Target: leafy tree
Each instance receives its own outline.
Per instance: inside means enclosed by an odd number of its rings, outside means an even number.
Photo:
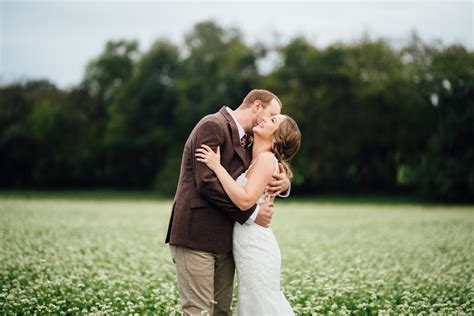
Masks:
[[[297,169],[305,170],[296,181],[303,185],[305,191],[340,190],[360,191],[393,190],[396,186],[396,152],[397,132],[400,128],[401,118],[398,114],[398,102],[399,88],[404,84],[400,69],[401,63],[396,53],[384,41],[372,42],[363,41],[349,46],[338,44],[331,46],[324,50],[318,50],[302,38],[297,38],[281,49],[284,63],[271,76],[271,83],[280,82],[276,86],[283,98],[288,113],[296,118],[301,128],[304,141],[301,151],[293,163]]]
[[[85,153],[87,153],[87,143],[81,139],[81,133],[86,127],[84,116],[69,105],[67,94],[59,90],[53,85],[45,81],[34,81],[21,85],[16,85],[6,88],[7,94],[3,94],[1,105],[2,119],[7,123],[1,135],[0,144],[2,155],[2,185],[46,187],[51,186],[74,185],[82,176],[81,169]],[[19,98],[18,93],[24,96]]]
[[[426,140],[427,148],[421,155],[421,160],[417,168],[418,187],[422,195],[448,201],[472,201],[474,190],[474,151],[471,140],[474,136],[474,54],[467,51],[464,47],[452,46],[444,50],[437,51],[433,54],[429,71],[420,81],[421,91],[425,103],[430,103],[435,116],[432,132]]]
[[[149,51],[138,60],[133,75],[116,94],[109,110],[110,119],[108,123],[104,141],[107,147],[107,176],[113,181],[122,185],[140,187],[150,187],[156,174],[163,165],[170,146],[174,145],[175,127],[173,113],[177,104],[176,81],[180,71],[179,53],[177,46],[165,41],[157,41]]]
[[[197,24],[185,37],[184,57],[181,63],[182,69],[175,85],[178,97],[174,110],[168,112],[168,117],[172,117],[175,127],[172,139],[173,145],[163,167],[159,172],[155,180],[155,187],[161,191],[173,193],[176,188],[183,145],[192,129],[201,117],[217,111],[224,105],[234,107],[240,104],[246,94],[255,87],[258,77],[256,62],[258,53],[243,42],[242,35],[235,29],[225,29],[210,21]]]
[[[303,137],[302,148],[293,163],[295,174],[293,194],[329,192],[417,192],[423,196],[445,201],[472,201],[474,196],[474,149],[470,141],[474,135],[474,54],[463,47],[423,43],[415,33],[405,47],[396,50],[386,40],[372,40],[367,36],[353,43],[338,43],[320,49],[302,37],[296,37],[277,49],[281,61],[272,72],[264,76],[259,74],[257,64],[271,49],[261,44],[247,45],[238,29],[220,27],[213,20],[196,24],[185,37],[184,45],[180,47],[166,40],[158,40],[147,52],[139,53],[137,41],[109,41],[101,54],[87,65],[83,82],[70,90],[60,90],[48,81],[29,81],[0,87],[0,187],[58,187],[99,186],[151,188],[168,193],[175,192],[183,146],[197,120],[225,105],[236,107],[252,88],[266,88],[276,93],[284,103],[283,112],[293,116],[299,124]]]
[[[255,87],[254,85],[258,76],[256,64],[256,53],[244,44],[240,33],[234,29],[225,30],[213,22],[208,21],[197,24],[194,28],[185,38],[185,49],[187,55],[183,62],[183,72],[178,84],[180,99],[175,113],[179,119],[178,123],[181,131],[181,139],[185,139],[197,121],[203,116],[216,111],[224,105],[233,106],[239,105],[246,93]]]

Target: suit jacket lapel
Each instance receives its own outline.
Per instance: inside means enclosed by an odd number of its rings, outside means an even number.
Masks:
[[[242,160],[244,163],[246,169],[249,165],[251,160],[251,154],[250,150],[243,148],[241,144],[240,143],[240,138],[236,123],[232,117],[228,112],[224,105],[219,112],[220,113],[224,116],[227,121],[230,133],[231,133],[232,141],[233,146],[235,151]]]

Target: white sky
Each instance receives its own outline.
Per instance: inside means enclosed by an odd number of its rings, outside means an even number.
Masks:
[[[445,44],[461,44],[474,51],[473,28],[474,1],[327,1],[285,2],[265,1],[259,2],[241,1],[237,2],[225,1],[216,2],[188,1],[167,2],[161,1],[113,1],[109,0],[95,1],[90,0],[82,1],[21,1],[1,0],[0,13],[0,85],[14,80],[47,78],[62,88],[77,84],[82,79],[87,62],[101,53],[108,39],[135,39],[139,41],[141,51],[146,51],[155,39],[165,37],[178,44],[182,43],[184,34],[190,31],[197,22],[212,19],[224,27],[237,27],[243,32],[245,40],[250,44],[256,41],[285,43],[296,35],[303,35],[317,46],[323,47],[338,41],[350,41],[360,38],[365,31],[373,38],[383,36],[398,46],[406,42],[414,29],[427,43],[439,38]]]

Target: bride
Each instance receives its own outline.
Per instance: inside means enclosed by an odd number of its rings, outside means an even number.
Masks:
[[[202,148],[196,150],[197,160],[206,164],[216,175],[230,199],[242,211],[247,210],[257,203],[259,204],[274,199],[275,195],[267,193],[267,188],[273,174],[279,172],[278,162],[282,164],[289,179],[292,175],[288,162],[298,151],[301,141],[301,134],[295,121],[287,115],[277,115],[267,119],[253,128],[254,140],[252,151],[252,161],[248,169],[235,180],[229,174],[220,163],[220,150],[218,146],[216,154],[208,145],[202,145]],[[265,228],[253,222],[248,225],[235,224],[233,232],[233,253],[238,279],[238,294],[237,315],[295,315],[280,289],[280,279],[281,257],[279,246],[270,227]]]

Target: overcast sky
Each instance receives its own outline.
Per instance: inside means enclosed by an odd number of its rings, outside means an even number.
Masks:
[[[9,1],[1,0],[0,15],[1,21],[0,36],[0,85],[16,80],[29,78],[34,79],[45,78],[64,88],[78,83],[83,77],[85,66],[89,60],[98,56],[109,39],[135,39],[139,41],[141,51],[146,51],[157,38],[165,37],[178,44],[182,43],[184,34],[190,31],[197,22],[212,19],[224,27],[238,27],[249,44],[259,41],[284,43],[296,35],[303,35],[317,46],[323,47],[338,41],[350,41],[360,38],[365,31],[373,38],[383,36],[398,46],[406,42],[414,29],[427,43],[439,38],[445,44],[461,44],[474,51],[473,28],[474,1],[335,1],[281,2],[265,1],[256,3],[245,1],[234,2],[226,1],[215,2],[191,1],[166,2],[162,1],[113,1],[109,0],[95,1]]]

